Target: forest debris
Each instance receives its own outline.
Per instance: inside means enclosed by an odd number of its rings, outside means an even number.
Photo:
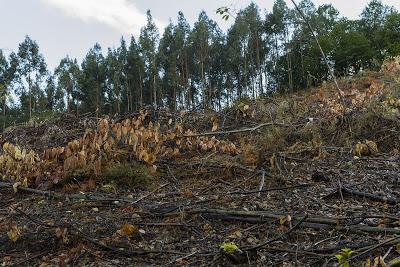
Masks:
[[[345,193],[356,196],[369,199],[375,201],[377,201],[385,203],[392,205],[397,205],[400,201],[397,199],[389,197],[381,196],[374,194],[363,192],[362,192],[345,187],[342,187],[342,191]]]
[[[308,214],[307,214],[302,218],[292,227],[287,231],[274,238],[273,238],[261,243],[246,249],[247,250],[257,250],[268,245],[281,239],[285,236],[288,235],[298,228],[299,228],[302,223],[305,222],[308,217]]]
[[[21,227],[20,229],[16,223],[13,223],[11,226],[11,228],[8,232],[7,230],[7,235],[12,242],[16,242],[20,236],[22,232]]]
[[[131,236],[139,232],[139,228],[131,224],[127,223],[125,223],[125,225],[124,223],[119,231],[120,234],[126,236],[130,237]]]
[[[377,144],[375,142],[368,140],[366,140],[362,143],[360,143],[360,142],[355,145],[353,149],[353,156],[360,158],[360,157],[365,156],[375,155],[379,152]]]

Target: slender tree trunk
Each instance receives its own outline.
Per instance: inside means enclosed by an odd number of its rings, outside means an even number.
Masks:
[[[139,82],[140,98],[140,106],[142,109],[143,105],[143,88],[142,77],[140,73],[139,76]]]
[[[3,98],[4,96],[3,103],[3,131],[6,127],[6,101],[7,97],[5,96],[7,96],[6,92],[6,88],[4,88],[4,94]]]
[[[119,89],[117,91],[117,113],[120,114],[120,89]],[[118,89],[119,87],[119,86],[118,84]]]
[[[244,65],[244,72],[245,84],[246,96],[248,93],[248,79],[247,64],[247,56],[245,52]]]
[[[189,109],[191,109],[192,105],[192,101],[191,90],[189,82],[189,76],[188,61],[188,57],[186,52],[185,55],[185,69],[184,76],[186,76],[185,79],[185,87],[187,91],[188,104],[187,107]]]
[[[241,83],[240,70],[238,70],[237,75],[237,82],[238,80],[237,89],[237,99],[241,98],[242,96],[242,88]]]
[[[29,120],[31,120],[32,116],[32,91],[31,86],[32,88],[30,74],[29,72],[28,77],[28,82],[29,98]]]
[[[204,74],[204,63],[202,59],[200,66],[201,64],[201,74],[202,86],[203,102],[203,109],[206,109],[206,96],[205,83],[206,85]]]
[[[69,79],[68,87],[66,88],[67,94],[67,113],[70,113],[71,111],[71,99],[72,85],[73,87],[71,79]]]
[[[263,83],[262,74],[261,65],[260,52],[259,35],[257,31],[256,38],[256,50],[257,64],[259,83],[259,92],[261,96],[263,93]]]
[[[288,37],[288,35],[287,28],[285,32],[286,48],[287,59],[288,75],[288,82],[289,90],[292,94],[293,92],[293,84],[292,67],[291,54],[291,50],[289,47],[290,44],[289,43],[287,39]]]
[[[69,101],[71,101],[70,97],[71,99],[71,95],[69,91],[67,93],[67,113],[70,113],[71,111],[71,102]]]
[[[154,72],[153,77],[153,85],[154,101],[154,106],[157,110],[157,96],[156,81],[156,75]]]
[[[100,95],[99,97],[99,85],[97,81],[96,88],[96,116],[98,119],[100,112],[99,108],[100,106],[99,101],[100,103],[99,99]]]
[[[127,107],[126,107],[128,114],[130,110],[130,91],[128,83],[128,79],[126,77],[125,82],[126,97],[127,101]]]

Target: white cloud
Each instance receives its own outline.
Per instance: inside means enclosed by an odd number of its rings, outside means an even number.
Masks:
[[[107,25],[124,34],[139,34],[140,28],[146,24],[146,15],[139,10],[133,3],[128,2],[128,0],[40,0],[44,3],[50,6],[58,9],[65,13],[68,16],[80,19],[85,22],[98,22]],[[161,29],[165,25],[156,19],[157,26]]]

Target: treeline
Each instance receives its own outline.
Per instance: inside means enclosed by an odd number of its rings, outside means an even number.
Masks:
[[[149,11],[147,13],[147,23],[142,29],[138,40],[133,37],[128,41],[122,38],[119,47],[102,50],[99,44],[90,49],[80,65],[75,59],[68,56],[61,61],[54,71],[49,71],[37,43],[28,36],[7,59],[0,49],[0,89],[3,119],[18,118],[22,120],[47,111],[65,111],[73,113],[119,114],[134,111],[144,106],[167,107],[174,109],[220,109],[243,97],[256,97],[278,91],[292,91],[318,84],[329,78],[329,73],[307,26],[296,11],[288,7],[284,0],[276,0],[271,12],[261,10],[256,4],[251,4],[230,18],[234,23],[226,33],[202,11],[192,28],[180,12],[176,24],[170,22],[161,36]],[[368,68],[377,68],[385,57],[400,54],[400,13],[392,7],[387,6],[378,0],[371,0],[357,20],[351,20],[340,16],[338,10],[331,5],[315,6],[310,0],[303,0],[298,4],[316,30],[320,42],[336,75],[347,75]]]

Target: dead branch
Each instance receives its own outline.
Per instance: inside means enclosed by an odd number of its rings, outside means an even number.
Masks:
[[[283,123],[279,123],[269,122],[271,123],[266,123],[260,124],[254,127],[249,128],[239,129],[227,131],[220,131],[210,132],[195,134],[186,134],[181,137],[192,137],[207,136],[211,136],[224,135],[241,133],[246,132],[253,132],[262,128],[270,126],[282,127],[286,128],[295,127],[299,127],[304,126],[304,124],[292,125]]]
[[[124,203],[135,204],[140,201],[144,198],[148,196],[147,195],[136,200],[127,199],[123,198],[115,198],[103,196],[99,196],[84,194],[66,194],[53,191],[48,191],[30,188],[26,188],[18,185],[17,189],[18,191],[28,193],[46,196],[46,197],[54,199],[71,199],[80,200],[93,201],[112,202],[116,202],[114,203],[120,202]],[[4,182],[0,182],[0,188],[13,189],[13,183]]]
[[[276,213],[264,211],[238,211],[214,209],[193,209],[188,213],[208,215],[226,221],[237,221],[253,223],[264,223],[272,219],[278,219],[288,215],[281,213]],[[314,216],[308,216],[303,223],[303,226],[316,229],[326,229],[333,228],[338,231],[359,232],[377,233],[394,234],[400,234],[400,229],[393,228],[375,227],[360,225],[344,225],[339,222],[344,218],[334,218]],[[303,217],[292,215],[292,219],[299,222]],[[171,215],[170,213],[165,215]]]
[[[377,195],[369,193],[359,191],[347,188],[348,187],[343,187],[341,188],[343,192],[348,194],[364,198],[375,201],[382,202],[392,205],[397,205],[400,201],[397,199],[388,197],[384,197]]]
[[[260,190],[248,191],[239,191],[229,192],[226,194],[237,195],[248,195],[253,194],[266,192],[281,191],[292,189],[310,187],[314,185],[312,184],[302,184],[298,185],[291,186],[276,188],[272,188]]]

